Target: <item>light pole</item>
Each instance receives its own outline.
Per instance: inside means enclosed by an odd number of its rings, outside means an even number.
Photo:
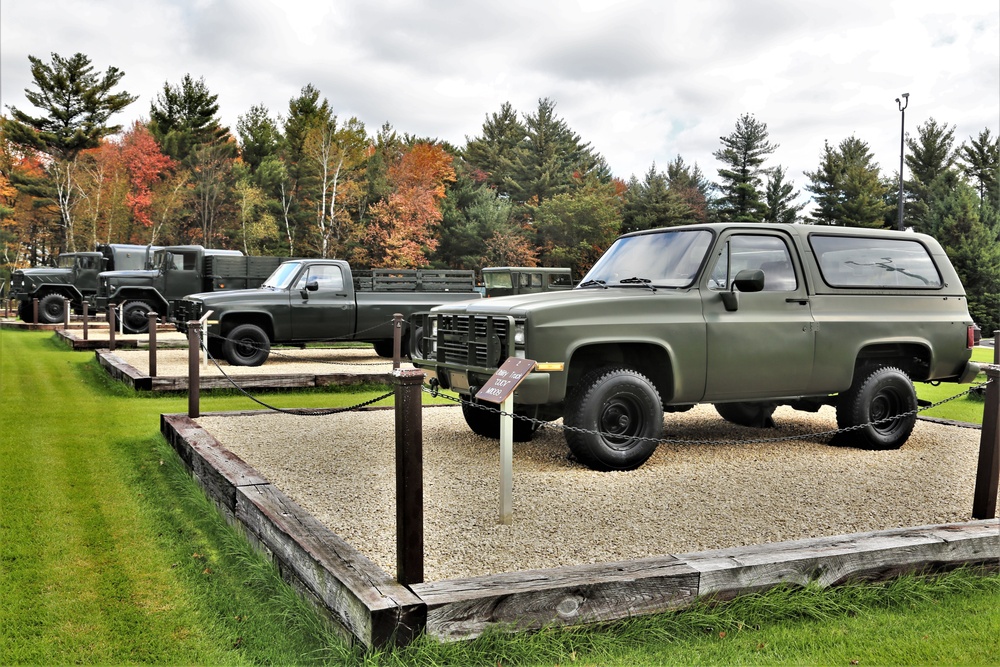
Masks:
[[[904,202],[903,185],[904,149],[904,144],[905,110],[908,105],[908,101],[909,93],[902,93],[902,99],[895,98],[901,114],[900,162],[899,177],[898,206],[898,229],[902,232],[904,228],[903,223]]]

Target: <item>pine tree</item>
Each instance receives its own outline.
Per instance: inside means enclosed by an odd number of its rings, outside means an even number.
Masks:
[[[817,224],[881,228],[885,226],[885,217],[888,209],[887,198],[888,186],[880,177],[878,164],[873,162],[873,157],[866,142],[852,136],[842,141],[835,150],[825,141],[820,166],[815,172],[805,172],[812,183],[805,188],[814,193],[817,209],[812,215]]]
[[[654,162],[641,182],[633,175],[628,184],[624,199],[621,233],[625,233],[661,227],[673,226],[695,222],[693,210],[678,193],[671,189],[666,174],[657,171]]]
[[[252,106],[247,113],[238,117],[237,124],[237,131],[240,142],[240,154],[243,161],[249,168],[252,173],[256,172],[260,165],[266,158],[276,156],[282,139],[281,133],[275,120],[270,117],[267,107],[261,104]]]
[[[794,183],[785,181],[788,172],[779,165],[769,173],[765,192],[765,201],[767,209],[764,220],[765,222],[790,224],[796,222],[800,211],[804,208],[804,204],[796,204],[799,193],[794,189]]]
[[[585,177],[593,173],[602,174],[601,162],[591,149],[589,143],[583,143],[580,136],[573,131],[564,120],[555,116],[555,103],[547,98],[541,100],[535,113],[525,117],[526,137],[524,143],[524,150],[518,153],[510,189],[512,197],[519,202],[530,203],[536,206],[558,194],[563,194],[582,186]]]
[[[905,183],[905,191],[904,222],[921,232],[934,225],[928,218],[933,202],[932,190],[935,180],[956,168],[957,154],[954,148],[954,126],[949,127],[938,123],[933,117],[918,127],[917,138],[906,138],[907,152],[905,160],[911,176]]]
[[[12,117],[3,121],[4,133],[8,141],[31,152],[36,151],[51,158],[44,167],[44,178],[12,179],[15,185],[25,193],[54,203],[59,213],[60,246],[75,251],[74,211],[80,199],[79,189],[76,185],[76,159],[81,151],[97,147],[103,137],[120,132],[121,125],[108,125],[110,117],[135,101],[136,97],[126,92],[112,92],[124,75],[122,71],[110,66],[101,77],[96,74],[89,58],[79,52],[67,59],[52,52],[52,62],[48,64],[33,56],[29,56],[33,81],[38,90],[25,89],[25,96],[30,103],[46,114],[41,116],[32,116],[14,107],[9,107]]]
[[[1000,136],[991,138],[991,130],[987,127],[975,138],[970,137],[969,142],[963,145],[959,150],[963,171],[973,182],[979,195],[981,207],[981,213],[989,207],[993,212],[1000,211]]]
[[[471,140],[466,137],[467,143],[461,155],[472,170],[471,175],[475,180],[486,183],[500,195],[509,196],[513,187],[516,164],[522,160],[527,131],[509,102],[504,102],[499,112],[487,117],[482,129],[482,136]]]
[[[174,159],[183,162],[200,148],[204,146],[224,143],[229,135],[229,130],[221,125],[217,116],[219,108],[216,95],[209,91],[203,78],[194,81],[190,74],[186,74],[179,85],[175,86],[165,83],[163,90],[151,104],[149,128],[165,153]]]
[[[766,208],[762,191],[762,179],[766,172],[763,165],[769,155],[779,147],[768,142],[767,124],[756,120],[751,114],[744,114],[738,119],[734,132],[720,139],[724,147],[712,155],[728,167],[717,170],[721,180],[720,217],[724,220],[761,222],[764,218]]]

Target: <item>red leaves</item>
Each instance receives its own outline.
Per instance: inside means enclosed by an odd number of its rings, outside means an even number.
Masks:
[[[155,139],[145,126],[137,122],[124,137],[121,147],[121,156],[129,177],[130,190],[125,200],[136,221],[145,227],[153,225],[148,213],[152,204],[152,186],[175,166],[175,161],[162,153]]]

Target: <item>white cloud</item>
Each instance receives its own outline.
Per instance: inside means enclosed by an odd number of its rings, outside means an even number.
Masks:
[[[112,65],[125,71],[122,87],[141,98],[114,122],[125,124],[145,115],[165,83],[176,84],[189,73],[218,95],[222,120],[231,127],[252,105],[262,103],[277,116],[307,83],[316,87],[341,117],[358,116],[373,134],[386,120],[401,132],[441,138],[459,146],[480,132],[484,118],[508,101],[521,113],[531,113],[543,96],[555,100],[557,114],[607,159],[616,176],[643,175],[654,162],[661,168],[678,154],[713,178],[718,167],[711,155],[745,112],[768,124],[772,142],[780,145],[772,163],[785,165],[800,190],[807,184],[803,171],[815,169],[825,139],[835,144],[852,134],[868,142],[887,176],[898,168],[900,116],[894,100],[903,91],[911,94],[905,122],[909,133],[930,117],[955,126],[959,142],[987,127],[998,133],[1000,116],[1000,5],[973,0],[872,2],[851,0],[802,3],[798,0],[703,0],[694,4],[656,0],[509,0],[501,4],[452,0],[371,0],[362,3],[278,0],[4,0],[0,6],[0,103],[30,111],[22,91],[32,86],[27,56],[87,54],[98,71]]]

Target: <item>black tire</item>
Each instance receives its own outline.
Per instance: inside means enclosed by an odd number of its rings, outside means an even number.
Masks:
[[[375,353],[380,357],[392,359],[394,355],[394,340],[380,340],[373,343]]]
[[[19,301],[17,311],[18,316],[23,322],[30,323],[33,321],[33,303],[30,301]]]
[[[837,405],[837,422],[840,429],[859,427],[855,430],[838,434],[833,443],[871,450],[885,450],[898,449],[906,442],[914,427],[916,420],[917,400],[915,390],[909,377],[899,368],[882,366],[878,367],[869,367],[859,370],[850,389],[838,396]],[[895,415],[901,415],[887,421],[880,421]]]
[[[56,294],[50,293],[42,297],[39,301],[39,323],[52,324],[56,324],[64,322],[65,318],[65,297],[61,294]],[[33,315],[33,311],[29,316],[29,320]]]
[[[140,334],[147,333],[149,329],[148,322],[148,314],[155,311],[154,307],[147,302],[141,301],[126,301],[121,310],[121,325],[124,332],[128,334]]]
[[[567,402],[564,420],[566,426],[582,429],[586,432],[565,430],[567,444],[578,461],[590,468],[598,471],[631,470],[639,467],[654,453],[663,430],[663,410],[659,393],[649,379],[633,369],[621,367],[607,367],[593,371],[584,377],[571,394]]]
[[[719,415],[728,422],[743,426],[759,428],[773,428],[775,424],[772,415],[777,406],[776,404],[764,402],[736,402],[734,403],[719,403],[714,406]]]
[[[500,440],[500,414],[486,408],[499,408],[499,404],[483,403],[481,408],[474,404],[463,402],[462,407],[463,416],[470,429],[478,435],[496,440]],[[527,442],[531,440],[537,427],[536,423],[514,417],[513,422],[512,440],[516,442]],[[516,408],[514,414],[522,414]]]
[[[260,366],[267,360],[270,350],[270,341],[263,329],[253,324],[242,324],[233,328],[228,334],[223,344],[223,352],[226,359],[232,366]]]

